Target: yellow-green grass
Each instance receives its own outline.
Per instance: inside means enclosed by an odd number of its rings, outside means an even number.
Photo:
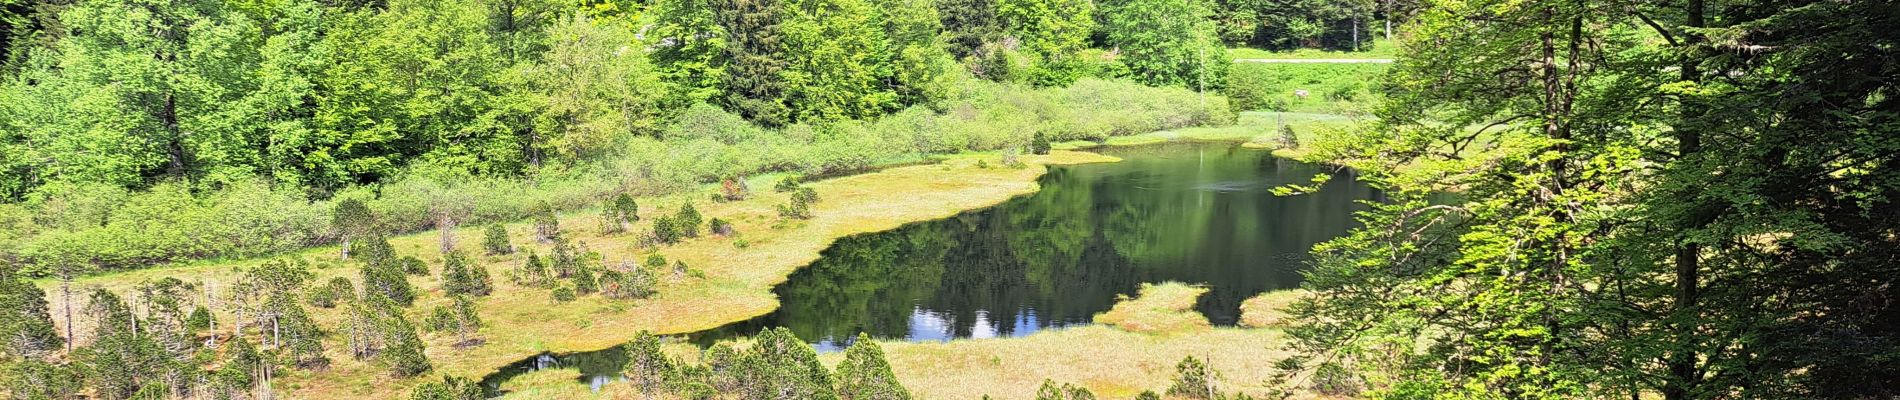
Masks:
[[[1160,284],[1143,284],[1137,297],[1120,301],[1108,311],[1096,315],[1092,320],[1096,323],[1112,326],[1126,331],[1147,333],[1170,334],[1197,332],[1208,329],[1211,325],[1205,316],[1192,310],[1197,298],[1208,291],[1205,286],[1193,286],[1171,281]]]
[[[410,386],[442,374],[477,377],[524,357],[547,351],[593,350],[621,344],[643,330],[665,335],[706,329],[764,314],[778,307],[770,288],[819,256],[819,252],[839,237],[894,228],[906,223],[950,216],[962,211],[988,206],[1037,190],[1035,181],[1049,165],[1116,161],[1114,157],[1058,150],[1050,155],[1019,155],[1026,167],[1005,167],[995,155],[954,156],[938,164],[909,166],[811,183],[823,200],[812,207],[813,219],[786,221],[778,217],[774,206],[787,202],[788,196],[755,185],[754,197],[739,202],[709,203],[705,192],[639,200],[646,219],[674,211],[689,198],[706,217],[731,220],[739,233],[733,237],[704,237],[656,249],[639,248],[634,234],[607,235],[600,232],[597,211],[561,215],[562,234],[604,256],[608,263],[638,262],[654,251],[703,272],[704,278],[663,278],[658,296],[645,300],[615,301],[594,294],[566,304],[553,304],[549,290],[513,285],[504,276],[525,259],[527,249],[547,255],[549,246],[528,242],[530,226],[524,222],[505,225],[521,253],[477,258],[495,279],[496,294],[481,299],[477,308],[488,327],[479,331],[485,345],[459,349],[450,345],[457,338],[444,334],[425,335],[428,356],[436,368],[432,375],[413,379],[394,379],[376,362],[350,360],[341,337],[333,334],[324,344],[333,363],[324,371],[291,371],[273,383],[288,398],[392,398],[405,396]],[[73,310],[83,310],[85,289],[101,287],[128,294],[141,281],[169,276],[210,285],[213,291],[224,292],[236,276],[233,269],[260,264],[262,259],[205,262],[87,277],[75,282]],[[360,286],[356,262],[339,262],[335,246],[305,250],[288,256],[312,261],[319,283],[341,275]],[[391,238],[399,255],[415,255],[440,268],[437,231]],[[420,321],[432,308],[449,303],[434,276],[410,278],[420,292],[416,305],[406,310],[411,321]],[[470,226],[452,231],[463,252],[478,253],[482,228]],[[339,310],[312,309],[314,317],[322,327],[342,326],[343,316]],[[40,281],[54,304],[54,319],[64,327],[57,281]],[[81,320],[81,345],[90,323]],[[652,229],[644,222],[634,227],[636,233]],[[221,312],[219,322],[230,322],[235,316]]]
[[[1140,297],[1117,304],[1115,310],[1097,316],[1097,322],[1121,322],[1050,330],[1016,338],[959,340],[937,343],[881,342],[898,380],[919,399],[973,399],[988,395],[1001,399],[1031,399],[1044,379],[1084,386],[1100,397],[1126,399],[1148,389],[1163,394],[1176,374],[1175,366],[1188,355],[1203,359],[1220,372],[1219,388],[1229,393],[1244,392],[1259,398],[1273,388],[1263,386],[1275,362],[1290,355],[1283,349],[1284,333],[1276,328],[1207,327],[1204,317],[1191,310],[1195,298],[1207,290],[1179,283],[1167,283],[1144,288]],[[828,353],[820,358],[833,364],[842,356]],[[1141,321],[1142,332],[1126,330],[1133,321]],[[1117,318],[1119,310],[1143,309]],[[1310,398],[1310,393],[1299,393],[1295,398]]]
[[[1357,52],[1349,51],[1335,51],[1305,48],[1288,51],[1275,51],[1253,48],[1229,48],[1228,53],[1231,58],[1238,59],[1387,59],[1394,58],[1397,53],[1397,49],[1393,41],[1385,38],[1376,38],[1369,47]]]
[[[1255,112],[1242,112],[1233,125],[1214,127],[1196,127],[1153,132],[1135,135],[1113,137],[1100,142],[1081,140],[1052,143],[1052,148],[1060,150],[1083,150],[1106,146],[1136,146],[1172,142],[1227,142],[1240,141],[1244,147],[1266,149],[1279,149],[1277,142],[1279,126],[1284,125],[1293,128],[1300,143],[1310,143],[1357,127],[1366,120],[1362,118],[1333,114],[1259,111]],[[1281,156],[1290,157],[1304,154],[1304,152],[1294,151]]]
[[[1311,293],[1304,290],[1294,289],[1262,293],[1246,300],[1240,305],[1241,315],[1239,325],[1247,327],[1264,328],[1283,328],[1289,323],[1290,315],[1287,311],[1288,306]]]

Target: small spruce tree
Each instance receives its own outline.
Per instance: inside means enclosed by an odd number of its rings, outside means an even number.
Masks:
[[[487,254],[492,255],[504,255],[514,253],[514,247],[510,242],[506,228],[501,224],[497,223],[489,225],[486,229],[484,237],[483,246]]]
[[[911,400],[910,392],[898,383],[879,345],[865,333],[860,333],[845,353],[845,359],[837,367],[834,375],[839,396],[844,400]]]

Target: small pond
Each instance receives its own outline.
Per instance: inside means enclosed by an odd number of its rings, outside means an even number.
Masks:
[[[1306,182],[1331,168],[1274,157],[1266,151],[1244,148],[1235,143],[1179,143],[1147,146],[1102,148],[1095,151],[1123,158],[1123,162],[1056,167],[1041,179],[1040,192],[945,219],[913,223],[894,230],[844,237],[774,290],[782,303],[778,311],[684,337],[700,345],[751,334],[771,326],[784,326],[822,351],[840,351],[861,331],[878,338],[924,341],[1020,336],[1051,328],[1090,323],[1092,315],[1110,309],[1118,294],[1134,295],[1142,283],[1178,281],[1210,286],[1195,308],[1219,326],[1236,323],[1241,301],[1265,291],[1298,287],[1309,248],[1358,226],[1351,214],[1366,207],[1359,201],[1380,199],[1380,193],[1342,173],[1314,193],[1289,197],[1273,196],[1271,187]],[[602,351],[543,355],[521,361],[483,379],[490,389],[520,373],[546,368],[579,368],[584,382],[596,387],[614,380],[626,358],[616,348]]]

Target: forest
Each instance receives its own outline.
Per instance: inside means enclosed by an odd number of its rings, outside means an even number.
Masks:
[[[1900,397],[1900,58],[1900,2],[1789,0],[1554,1],[1544,0],[0,0],[0,391],[15,399],[529,398],[905,399],[973,396],[1046,400],[1328,398],[1439,399],[1877,399]],[[1298,269],[1151,283],[1161,265],[1226,254],[1207,246],[1238,236],[1246,247],[1315,246],[1275,260]],[[1272,192],[1238,208],[1206,199],[1248,190],[1218,182],[1141,200],[1169,177],[1254,174],[1272,168]],[[540,370],[488,380],[518,360],[583,352],[610,355],[604,384]],[[910,341],[925,306],[957,307],[1089,295],[1044,309],[955,309],[943,344]],[[1108,151],[1167,142],[1226,142],[1232,166],[1160,151]],[[1288,225],[1270,196],[1331,201],[1285,213],[1346,212],[1352,221]],[[1116,187],[1101,163],[1120,163],[1140,190]],[[992,317],[1019,323],[977,337]],[[1272,153],[1238,158],[1239,147]]]

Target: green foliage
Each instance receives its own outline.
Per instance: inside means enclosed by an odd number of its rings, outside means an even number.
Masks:
[[[0,337],[7,338],[0,346],[0,357],[8,360],[19,359],[35,359],[59,349],[65,343],[63,338],[55,331],[44,292],[21,276],[9,266],[0,266],[0,310],[6,310],[0,313]]]
[[[1228,84],[1223,90],[1237,110],[1260,110],[1339,113],[1355,113],[1363,110],[1358,104],[1370,103],[1379,98],[1372,88],[1361,82],[1378,79],[1390,68],[1385,64],[1369,63],[1250,63],[1233,63],[1229,69]],[[1302,98],[1294,92],[1305,90],[1308,95]]]
[[[430,381],[421,384],[412,389],[409,399],[413,400],[479,400],[486,399],[487,395],[479,383],[471,379],[455,376],[444,375],[440,382]]]
[[[340,302],[346,303],[355,300],[355,290],[353,285],[346,277],[335,277],[322,286],[313,287],[306,296],[306,300],[313,306],[321,308],[333,308]]]
[[[623,192],[616,195],[602,206],[603,212],[602,223],[604,227],[603,231],[611,233],[623,232],[635,222],[639,221],[638,210],[638,205],[632,195]]]
[[[1045,379],[1038,390],[1036,400],[1094,400],[1095,397],[1092,392],[1083,387],[1065,383],[1058,385],[1053,381]]]
[[[795,191],[801,186],[801,182],[798,176],[794,175],[786,175],[779,180],[774,186],[774,191],[783,193]]]
[[[192,310],[187,318],[185,326],[188,331],[193,335],[201,334],[212,327],[215,322],[215,318],[209,309],[201,305]]]
[[[657,292],[657,280],[654,274],[655,268],[643,268],[629,264],[624,264],[620,269],[608,268],[603,270],[600,278],[603,296],[615,299],[642,299],[650,297]]]
[[[554,242],[560,239],[560,229],[559,222],[552,207],[544,203],[536,209],[533,220],[534,238],[537,242],[544,243]]]
[[[779,72],[787,69],[789,62],[784,59],[783,8],[779,0],[720,0],[712,3],[714,19],[725,34],[726,69],[723,81],[724,96],[719,102],[728,109],[766,126],[780,126],[791,122],[792,114],[783,100],[787,85],[780,80]]]
[[[1161,396],[1153,391],[1151,390],[1145,390],[1137,395],[1134,400],[1161,400]]]
[[[682,232],[681,224],[673,217],[662,216],[653,220],[653,239],[660,244],[670,244],[679,242],[684,236]]]
[[[723,89],[722,84],[727,73],[727,35],[716,18],[715,2],[692,0],[657,0],[647,11],[654,21],[645,33],[653,47],[649,56],[661,78],[668,86],[668,105],[682,107],[719,100]]]
[[[708,222],[709,230],[712,234],[722,236],[732,236],[736,234],[736,231],[731,222],[715,217]]]
[[[1106,23],[1103,28],[1109,45],[1120,50],[1123,63],[1127,65],[1134,80],[1153,86],[1180,86],[1202,91],[1223,88],[1231,60],[1216,36],[1215,27],[1207,3],[1189,0],[1124,0],[1105,8]]]
[[[82,388],[81,384],[85,382],[83,377],[78,374],[84,371],[79,365],[55,363],[35,358],[28,358],[0,365],[0,385],[0,390],[6,390],[13,398],[26,399],[60,399],[73,398]]]
[[[545,286],[553,283],[550,269],[546,260],[531,250],[526,258],[515,272],[514,277],[520,283],[530,286]]]
[[[441,279],[443,292],[452,295],[485,296],[493,292],[493,285],[485,266],[473,264],[471,260],[459,251],[455,251],[444,255],[444,263]]]
[[[637,390],[642,394],[651,395],[665,391],[668,377],[676,374],[674,362],[661,351],[659,338],[645,331],[640,331],[633,340],[623,347],[628,356],[624,374]]]
[[[563,303],[570,302],[576,299],[576,295],[574,289],[568,286],[563,285],[558,287],[557,287],[551,291],[551,298],[557,303]]]
[[[1020,44],[1017,48],[1034,59],[1020,80],[1043,86],[1067,86],[1084,75],[1084,63],[1082,51],[1087,47],[1089,38],[1094,32],[1096,23],[1094,2],[1080,0],[997,0],[995,14],[1006,34]]]
[[[1211,368],[1203,362],[1192,356],[1187,356],[1176,366],[1177,374],[1167,391],[1168,396],[1190,399],[1209,400],[1217,398],[1213,383],[1214,378]]]
[[[866,334],[861,332],[852,344],[845,352],[845,358],[837,367],[834,377],[839,398],[846,400],[906,400],[911,398],[910,393],[896,379],[879,345]]]
[[[490,225],[485,229],[484,234],[483,247],[486,253],[490,255],[501,255],[512,254],[514,250],[514,246],[509,240],[508,232],[502,224],[496,223]]]
[[[627,46],[639,44],[634,31],[618,24],[595,21],[582,14],[568,18],[559,18],[546,31],[550,45],[538,63],[523,69],[510,79],[527,88],[528,107],[534,111],[532,134],[524,137],[530,141],[526,162],[537,167],[548,159],[583,159],[605,154],[630,134],[654,134],[659,118],[657,106],[668,96],[661,76],[645,53],[627,50]]]
[[[1040,132],[1036,132],[1033,136],[1030,147],[1033,154],[1042,155],[1047,155],[1051,150],[1051,144],[1046,135]]]
[[[883,82],[889,72],[890,43],[877,19],[880,15],[868,0],[785,0],[782,24],[777,26],[784,66],[775,76],[784,88],[782,103],[788,105],[794,118],[803,121],[832,121],[875,117],[896,109],[897,94]]]
[[[572,287],[576,294],[584,296],[599,291],[600,284],[595,273],[595,268],[587,264],[581,264],[569,277],[572,283]]]
[[[676,214],[673,220],[674,226],[679,232],[681,236],[688,238],[698,237],[700,232],[699,227],[703,222],[701,214],[689,202],[682,205]]]
[[[425,348],[413,325],[401,316],[399,311],[385,317],[383,333],[387,345],[377,357],[395,376],[404,378],[417,376],[430,371],[433,367],[424,353]]]
[[[365,297],[379,297],[388,300],[405,307],[413,303],[415,297],[415,290],[408,281],[406,272],[393,263],[372,263],[362,267],[360,273],[363,284]]]
[[[783,327],[764,330],[754,338],[754,344],[743,352],[727,371],[741,386],[736,389],[740,395],[750,398],[780,397],[806,399],[838,399],[832,381],[825,368],[818,362],[815,350]]]

